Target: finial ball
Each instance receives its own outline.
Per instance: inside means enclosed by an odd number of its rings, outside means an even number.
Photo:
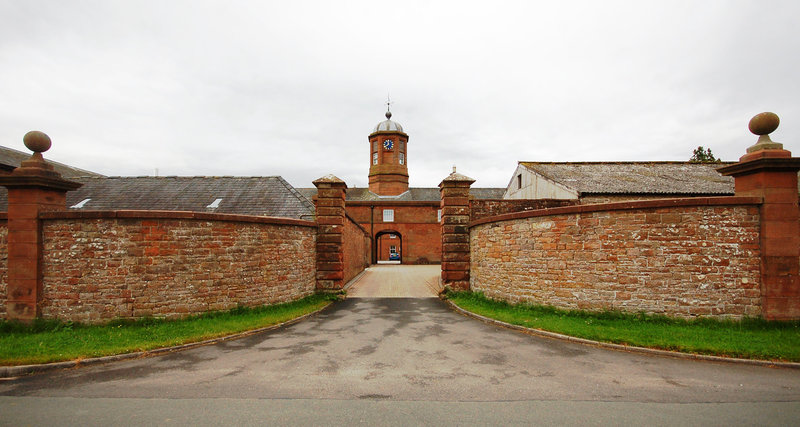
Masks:
[[[51,145],[51,140],[48,135],[42,132],[38,131],[30,131],[23,136],[23,141],[26,147],[32,151],[38,153],[44,152],[50,149]]]
[[[756,135],[767,135],[776,130],[780,122],[779,118],[775,113],[769,112],[765,112],[758,114],[751,119],[749,123],[749,130]]]
[[[392,115],[393,114],[389,111],[388,110],[385,114],[385,116],[387,119],[391,119]]]

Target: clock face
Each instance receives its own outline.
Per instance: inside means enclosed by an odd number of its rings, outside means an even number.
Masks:
[[[383,145],[386,150],[391,150],[393,147],[393,141],[390,139],[388,139],[383,142]]]

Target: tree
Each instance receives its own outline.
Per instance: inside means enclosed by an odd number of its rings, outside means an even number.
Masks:
[[[692,163],[718,163],[722,161],[716,158],[712,153],[710,148],[705,149],[701,146],[698,146],[693,152],[693,154],[689,161]]]

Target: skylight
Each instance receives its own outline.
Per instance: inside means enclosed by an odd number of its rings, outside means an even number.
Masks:
[[[223,199],[221,198],[216,198],[212,203],[207,206],[207,208],[218,208],[220,204]]]
[[[70,207],[72,209],[80,209],[84,207],[91,199],[92,198],[87,198]]]

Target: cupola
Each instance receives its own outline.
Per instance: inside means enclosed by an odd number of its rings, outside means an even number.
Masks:
[[[388,109],[385,115],[386,119],[375,126],[373,132],[368,136],[370,152],[369,189],[375,194],[383,196],[396,196],[408,191],[408,169],[407,165],[408,159],[407,150],[408,136],[399,123],[391,120],[392,114]]]
[[[403,132],[403,128],[400,124],[396,122],[391,120],[392,114],[389,110],[385,114],[386,120],[381,122],[377,124],[373,130],[373,133],[378,132],[382,132],[386,131],[393,132]]]

